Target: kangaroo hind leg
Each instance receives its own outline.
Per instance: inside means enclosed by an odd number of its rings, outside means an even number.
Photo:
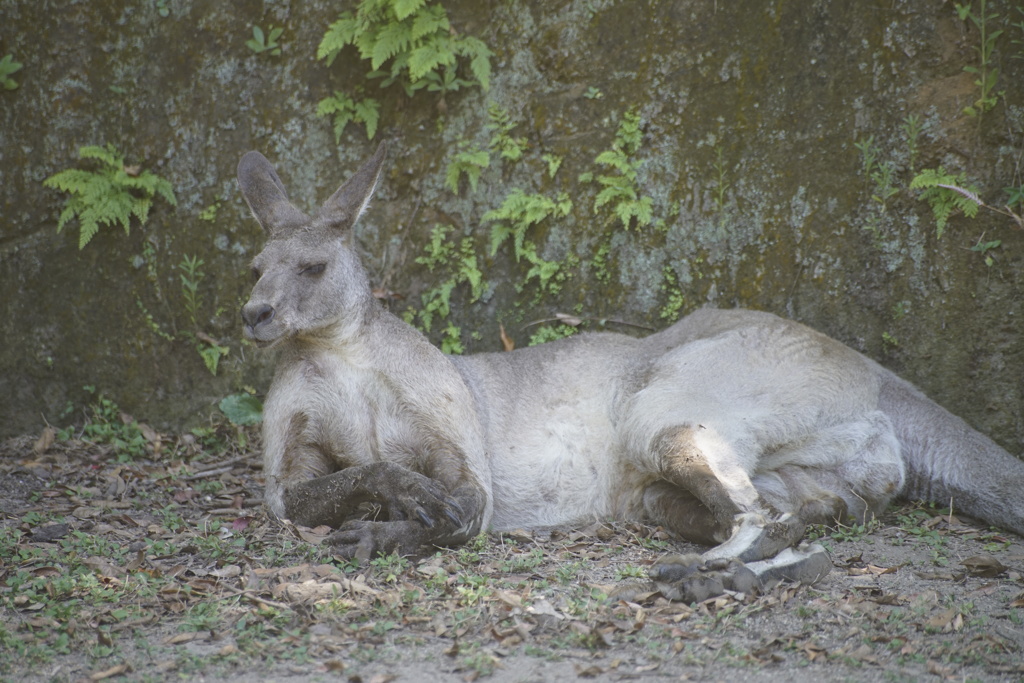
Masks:
[[[832,565],[822,546],[814,545],[793,549],[806,530],[800,506],[773,506],[762,497],[742,466],[744,459],[741,449],[700,427],[681,426],[664,430],[652,442],[652,454],[660,465],[660,479],[651,483],[644,492],[644,508],[648,518],[671,529],[688,541],[716,546],[702,555],[667,555],[653,565],[650,575],[661,592],[671,599],[698,602],[728,590],[744,592],[763,588],[780,580],[815,583],[829,573]]]
[[[674,426],[661,431],[651,442],[652,457],[658,465],[660,479],[649,486],[644,495],[645,512],[651,520],[666,526],[687,540],[717,546],[704,554],[705,559],[734,558],[746,562],[766,559],[797,542],[803,536],[805,524],[793,510],[772,508],[759,494],[747,471],[754,459],[746,454],[742,442],[727,440],[708,427]]]

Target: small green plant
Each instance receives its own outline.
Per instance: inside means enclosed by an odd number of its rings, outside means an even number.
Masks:
[[[837,524],[830,534],[833,539],[840,542],[856,541],[861,539],[873,530],[878,528],[880,525],[877,521],[873,520],[865,524],[860,524],[854,523],[850,525]]]
[[[908,158],[908,167],[911,174],[916,173],[916,163],[920,152],[919,147],[919,137],[925,126],[917,115],[909,115],[902,120],[901,129],[905,136],[907,146]]]
[[[562,157],[551,153],[546,153],[542,155],[542,159],[547,165],[548,174],[549,178],[554,178],[554,177],[561,166],[563,159]]]
[[[490,254],[492,258],[506,241],[511,240],[513,244],[513,254],[517,262],[525,259],[531,266],[523,283],[535,278],[539,281],[539,290],[553,292],[561,266],[560,262],[544,260],[539,254],[537,245],[527,237],[528,230],[549,218],[564,218],[572,211],[573,203],[566,193],[560,193],[555,199],[539,194],[528,195],[518,188],[514,188],[505,199],[500,207],[486,213],[481,220],[494,223],[491,231]]]
[[[535,346],[552,341],[570,336],[577,332],[578,326],[571,325],[564,323],[560,323],[552,325],[547,324],[539,326],[528,341],[528,346]]]
[[[899,192],[894,183],[895,165],[892,161],[878,162],[879,151],[873,135],[853,144],[861,152],[862,168],[862,173],[874,183],[874,190],[871,197],[879,206],[883,214],[887,209],[887,201]]]
[[[111,446],[119,462],[127,462],[144,457],[148,451],[148,443],[136,421],[123,414],[117,404],[100,393],[92,386],[86,386],[84,389],[95,396],[90,408],[91,415],[82,432],[83,436],[87,441]]]
[[[527,232],[531,227],[539,224],[550,217],[561,218],[568,215],[573,205],[567,194],[562,193],[555,200],[540,194],[528,195],[519,188],[514,188],[506,197],[500,207],[486,213],[481,219],[485,222],[495,222],[491,232],[490,252],[493,257],[502,245],[511,238],[513,243],[513,253],[518,261],[527,255],[528,248]]]
[[[360,0],[355,12],[346,11],[328,28],[318,48],[317,58],[331,64],[345,47],[351,45],[358,50],[360,58],[370,61],[371,71],[367,78],[383,78],[381,88],[400,82],[410,96],[420,89],[445,92],[479,84],[485,91],[489,88],[491,52],[484,43],[475,37],[458,35],[452,29],[445,9],[440,4],[430,4],[425,0]],[[472,78],[459,78],[458,69],[460,60],[468,60]]]
[[[594,86],[590,86],[584,93],[583,96],[588,99],[594,100],[598,99],[602,99],[604,95],[602,91],[598,88]]]
[[[266,53],[272,56],[278,56],[282,53],[278,40],[283,32],[283,28],[269,25],[266,34],[260,26],[254,25],[252,28],[252,37],[244,43],[253,53],[260,54]]]
[[[427,267],[432,272],[439,271],[448,274],[445,279],[421,296],[422,308],[414,315],[419,318],[420,328],[429,333],[436,318],[447,319],[450,314],[452,293],[459,285],[468,284],[470,288],[469,304],[477,301],[482,294],[485,285],[471,237],[466,237],[456,246],[449,242],[448,235],[454,228],[449,225],[437,224],[432,231],[431,240],[424,248],[425,254],[417,258],[416,262]],[[449,321],[448,325],[442,330],[443,336],[441,347],[445,353],[462,354],[461,329]]]
[[[334,95],[324,99],[319,102],[316,113],[318,117],[333,116],[334,131],[336,142],[340,142],[341,136],[347,125],[351,122],[361,123],[365,125],[367,138],[372,140],[378,129],[380,104],[376,99],[365,97],[357,100],[339,91],[335,91]],[[362,90],[358,89],[361,96]]]
[[[606,204],[611,207],[614,216],[618,218],[626,229],[630,228],[635,219],[638,228],[649,225],[653,218],[652,197],[641,195],[637,184],[638,172],[642,162],[635,158],[642,141],[641,119],[638,112],[631,110],[624,114],[610,149],[599,154],[595,159],[595,163],[608,169],[607,173],[595,175],[588,171],[578,178],[583,182],[597,182],[601,187],[595,198],[593,209],[596,215]]]
[[[670,266],[663,266],[663,280],[660,288],[667,298],[666,302],[659,311],[659,316],[661,319],[671,323],[679,319],[681,311],[685,303],[685,297],[680,289],[678,279],[674,269]]]
[[[17,89],[19,84],[9,76],[23,68],[23,64],[14,60],[12,54],[8,54],[0,60],[0,85],[5,90],[12,90]]]
[[[243,392],[227,396],[218,403],[219,408],[232,424],[239,426],[255,425],[263,421],[263,406],[261,401],[251,393]]]
[[[982,203],[977,193],[977,188],[968,184],[965,173],[954,174],[949,173],[941,166],[936,169],[925,169],[911,180],[910,189],[921,190],[919,197],[928,203],[936,220],[937,236],[941,239],[950,217],[959,211],[969,218],[975,217]]]
[[[97,160],[101,166],[98,171],[67,169],[45,179],[44,186],[70,193],[58,222],[57,231],[61,231],[70,220],[77,217],[80,224],[79,248],[83,249],[98,231],[100,225],[121,225],[128,235],[132,216],[145,225],[155,195],[159,195],[172,205],[177,203],[171,184],[148,171],[142,171],[136,166],[126,166],[123,157],[111,143],[104,147],[86,146],[79,149],[79,158]]]
[[[1012,186],[1003,188],[1007,195],[1007,199],[1005,207],[1007,211],[1011,212],[1015,217],[1019,218],[1020,214],[1024,212],[1024,183],[1015,187]],[[1024,229],[1024,222],[1018,221],[1018,226]]]
[[[1010,25],[1018,30],[1020,37],[1012,40],[1011,42],[1015,45],[1019,46],[1018,51],[1013,56],[1014,59],[1024,59],[1024,20]],[[1024,16],[1024,6],[1017,6],[1016,9],[1018,13]]]
[[[472,192],[476,192],[479,179],[482,172],[490,166],[490,156],[488,152],[474,145],[470,146],[460,143],[459,150],[448,164],[445,179],[445,185],[454,193],[458,194],[460,180],[463,174],[467,177]]]
[[[205,278],[205,273],[202,269],[204,261],[196,256],[184,255],[182,260],[178,265],[182,296],[184,300],[184,305],[194,331],[185,333],[193,340],[198,352],[210,373],[216,376],[220,358],[229,353],[229,347],[222,346],[213,339],[201,331],[199,323],[199,311],[202,306],[202,299],[199,289],[201,283]]]
[[[381,579],[387,583],[397,583],[399,576],[409,568],[410,564],[408,560],[396,553],[386,555],[379,555],[370,561],[370,565]]]
[[[988,12],[986,0],[980,0],[978,13],[973,12],[973,3],[954,3],[960,21],[970,20],[980,32],[979,44],[975,48],[979,57],[978,66],[970,65],[964,67],[964,71],[976,75],[975,85],[979,87],[980,95],[974,104],[964,108],[963,112],[972,117],[981,115],[995,107],[1004,92],[995,92],[994,89],[999,77],[999,69],[993,63],[992,57],[996,43],[1003,30],[989,31],[990,24],[999,18],[998,14]]]
[[[993,255],[987,252],[999,248],[1001,245],[1001,240],[983,241],[983,236],[979,238],[976,244],[969,249],[972,251],[977,252],[983,256],[986,266],[991,267],[995,261]]]
[[[628,579],[641,579],[647,577],[647,572],[644,568],[633,565],[623,565],[615,569],[615,576],[617,581],[622,581]]]
[[[519,161],[528,147],[528,143],[525,137],[513,137],[512,132],[517,125],[511,118],[507,111],[501,108],[495,103],[491,103],[488,108],[489,123],[487,129],[493,131],[489,144],[489,148],[494,151],[503,159],[509,161]]]
[[[208,222],[212,222],[216,221],[218,212],[222,202],[218,200],[208,206],[199,213],[199,219]]]

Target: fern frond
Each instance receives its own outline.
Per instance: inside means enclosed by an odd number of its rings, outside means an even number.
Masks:
[[[494,55],[482,41],[474,37],[465,37],[460,39],[457,51],[459,55],[470,58],[470,69],[474,77],[485,91],[489,90],[489,82],[491,71],[490,58]]]
[[[410,33],[408,22],[386,24],[376,33],[373,46],[370,51],[371,67],[375,70],[379,69],[389,59],[402,52],[407,52],[413,39]]]
[[[414,14],[422,8],[426,4],[426,0],[393,0],[392,7],[396,18],[401,21]]]
[[[326,58],[329,66],[337,55],[346,46],[353,44],[360,31],[360,24],[350,12],[343,12],[337,21],[329,26],[320,43],[317,50],[317,59],[322,60]]]
[[[380,104],[377,100],[370,98],[365,98],[355,104],[355,119],[361,121],[366,125],[367,139],[373,139],[376,133],[378,125]]]
[[[975,217],[982,203],[975,187],[968,185],[965,173],[950,174],[941,166],[936,169],[924,169],[910,182],[910,188],[922,190],[919,198],[928,202],[936,220],[937,237],[941,239],[950,217],[959,211],[969,218]]]
[[[79,149],[79,157],[82,159],[96,159],[102,162],[108,166],[115,169],[121,169],[124,165],[123,156],[119,155],[112,144],[108,144],[106,147],[90,146],[84,146]]]
[[[171,183],[147,171],[132,176],[125,170],[123,157],[112,144],[105,147],[87,146],[79,150],[79,158],[99,161],[103,166],[96,172],[74,169],[64,170],[44,180],[44,186],[60,190],[69,194],[58,220],[57,231],[61,231],[72,218],[77,217],[80,225],[79,248],[83,248],[98,232],[100,225],[120,225],[128,234],[133,216],[143,225],[148,218],[154,196],[159,195],[171,204],[177,205]]]
[[[450,25],[447,14],[443,7],[439,5],[434,5],[421,12],[414,17],[411,28],[411,39],[418,40],[428,35],[437,33],[447,35],[450,30]]]
[[[407,65],[409,70],[409,77],[411,81],[419,81],[428,73],[440,67],[454,64],[457,56],[450,50],[450,41],[433,38],[409,53]]]

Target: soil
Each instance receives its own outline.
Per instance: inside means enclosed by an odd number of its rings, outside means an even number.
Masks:
[[[533,530],[483,536],[462,548],[435,550],[415,559],[383,558],[361,568],[335,557],[319,541],[326,530],[303,529],[268,519],[259,502],[262,490],[257,443],[243,431],[170,438],[147,430],[146,456],[127,459],[118,445],[57,438],[50,432],[0,443],[0,679],[14,681],[154,680],[403,681],[721,680],[732,681],[1024,680],[1024,539],[927,506],[905,503],[865,528],[812,529],[830,552],[836,569],[815,586],[779,585],[760,595],[726,595],[690,606],[665,600],[644,580],[646,569],[664,551],[699,551],[652,526],[597,521],[586,528]]]

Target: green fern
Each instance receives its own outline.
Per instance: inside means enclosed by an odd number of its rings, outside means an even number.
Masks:
[[[517,161],[521,159],[528,145],[527,139],[523,137],[512,137],[511,132],[516,126],[507,112],[496,104],[492,103],[488,108],[488,117],[490,122],[487,126],[488,130],[494,131],[489,144],[489,148],[495,151],[503,159],[510,161]]]
[[[968,218],[975,218],[982,203],[979,197],[977,188],[967,184],[966,175],[962,172],[954,175],[947,172],[941,166],[936,169],[925,169],[910,182],[910,189],[922,190],[919,197],[929,203],[935,217],[937,226],[937,237],[941,238],[950,217],[959,210]]]
[[[428,5],[426,0],[362,0],[354,13],[350,11],[343,12],[337,21],[330,25],[318,48],[317,57],[330,65],[342,50],[350,45],[356,48],[361,58],[370,62],[369,78],[383,78],[382,88],[400,81],[409,95],[422,88],[444,92],[479,84],[485,90],[489,89],[491,52],[483,42],[471,36],[459,36],[452,31],[445,8],[436,4]],[[472,80],[457,77],[459,60],[468,60]]]
[[[511,239],[513,243],[513,253],[517,262],[526,261],[530,266],[523,283],[535,278],[539,281],[540,290],[554,293],[556,280],[565,278],[560,271],[562,263],[545,260],[539,255],[537,245],[527,239],[527,230],[550,217],[561,218],[566,216],[572,211],[573,203],[566,193],[560,193],[555,200],[540,194],[526,195],[520,188],[514,188],[499,208],[488,212],[481,219],[486,222],[496,221],[491,231],[490,254],[492,258],[504,243]]]
[[[573,204],[566,193],[560,193],[555,200],[540,194],[526,195],[520,188],[514,188],[505,199],[500,207],[485,213],[481,220],[486,222],[497,221],[492,228],[491,236],[490,253],[492,258],[504,242],[512,238],[514,247],[513,251],[517,262],[528,253],[525,247],[527,230],[532,226],[540,223],[550,216],[558,218],[567,216],[571,211]]]
[[[128,235],[133,215],[142,225],[146,222],[154,196],[159,195],[172,205],[177,205],[171,183],[148,171],[139,171],[138,167],[125,167],[123,155],[109,143],[106,147],[88,146],[79,149],[79,158],[97,160],[101,166],[96,172],[77,169],[67,169],[45,179],[44,186],[70,193],[56,227],[59,233],[70,220],[77,217],[80,225],[79,248],[83,249],[98,231],[100,225],[121,225]]]
[[[483,293],[485,283],[478,262],[472,239],[467,237],[460,242],[457,249],[448,239],[448,235],[454,228],[449,225],[436,225],[431,234],[431,240],[424,248],[424,254],[416,259],[417,263],[424,265],[432,272],[439,271],[446,272],[446,278],[439,284],[421,296],[422,308],[416,314],[424,331],[430,333],[435,318],[445,319],[450,315],[451,295],[457,286],[468,283],[470,290],[469,304],[477,301]],[[442,342],[442,350],[446,353],[462,353],[462,348],[459,328],[449,321]]]
[[[628,230],[635,219],[638,228],[649,225],[653,218],[653,201],[651,197],[641,195],[637,183],[638,170],[642,162],[634,158],[642,143],[641,118],[634,109],[625,113],[618,129],[611,148],[596,156],[595,163],[607,168],[611,172],[595,176],[591,173],[584,173],[580,179],[586,182],[596,181],[602,188],[595,198],[593,209],[596,215],[605,205],[610,205],[613,213]]]
[[[367,139],[373,139],[378,128],[380,103],[372,98],[364,98],[358,101],[343,93],[336,91],[333,96],[320,101],[316,112],[318,117],[333,116],[334,128],[336,143],[340,142],[343,131],[350,122],[363,123],[366,128]]]
[[[446,171],[445,184],[453,193],[458,193],[461,176],[465,174],[469,181],[472,192],[476,192],[480,175],[490,164],[490,154],[486,151],[474,146],[468,148],[464,145],[460,145],[461,150],[457,152],[449,163]]]

